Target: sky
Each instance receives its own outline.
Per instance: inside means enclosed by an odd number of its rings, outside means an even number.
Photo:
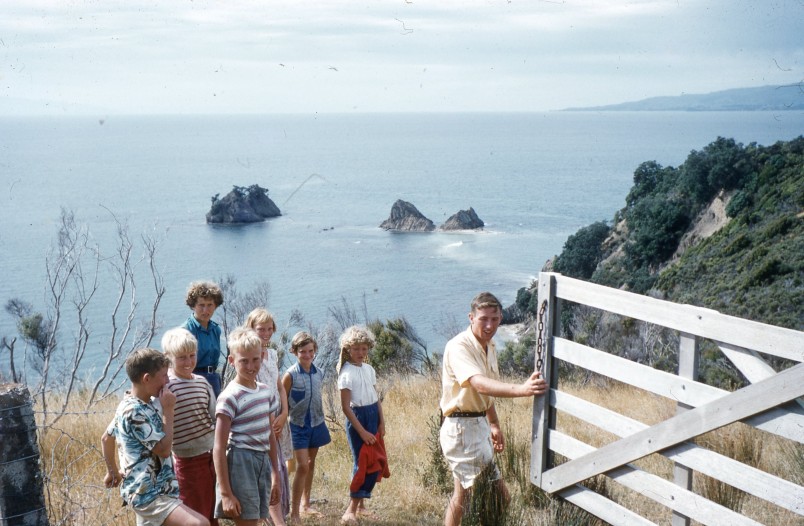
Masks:
[[[0,115],[27,114],[223,114],[481,111],[531,112],[619,103],[657,96],[703,93],[741,87],[804,83],[804,0],[618,0],[291,0],[1,0],[0,5]]]

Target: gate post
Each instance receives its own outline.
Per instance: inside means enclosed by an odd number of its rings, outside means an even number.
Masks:
[[[538,293],[538,305],[537,312],[541,311],[542,305],[546,302],[546,309],[544,319],[537,320],[541,328],[542,333],[536,336],[541,339],[543,354],[542,374],[548,385],[548,391],[542,396],[534,398],[531,444],[531,461],[530,478],[531,482],[541,489],[542,475],[552,462],[552,456],[548,446],[547,434],[549,429],[555,427],[555,414],[550,405],[551,390],[557,386],[557,369],[553,369],[552,350],[553,343],[552,339],[558,319],[557,302],[555,295],[556,279],[554,274],[542,272],[539,274]],[[538,364],[538,354],[536,358]]]
[[[18,384],[0,384],[0,526],[48,526],[48,519],[43,490],[43,479],[39,464],[39,451],[37,442],[36,427],[31,398],[26,386]]]
[[[679,336],[679,353],[678,376],[695,381],[698,379],[699,357],[698,341],[696,337],[687,333],[681,332]],[[677,462],[674,465],[674,483],[686,490],[692,490],[693,480],[693,470]],[[672,516],[672,526],[689,526],[691,522],[690,518],[674,510]],[[678,402],[676,414],[682,413],[692,408],[691,406]]]

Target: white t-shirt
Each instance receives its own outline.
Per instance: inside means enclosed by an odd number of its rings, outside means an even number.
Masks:
[[[350,406],[354,407],[358,407],[370,405],[378,401],[378,395],[376,389],[376,375],[372,366],[364,362],[361,366],[356,366],[346,361],[341,368],[338,380],[338,389],[349,389],[351,392],[351,401]]]

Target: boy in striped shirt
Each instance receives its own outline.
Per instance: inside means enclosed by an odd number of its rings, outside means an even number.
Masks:
[[[213,455],[217,478],[216,517],[232,519],[239,526],[257,526],[262,519],[268,518],[270,505],[278,502],[280,495],[279,491],[275,436],[271,431],[274,411],[278,403],[275,393],[275,389],[256,381],[264,354],[259,336],[251,329],[240,328],[233,331],[228,339],[229,363],[235,368],[236,376],[218,397],[216,408],[216,425]],[[270,472],[270,482],[266,476]]]
[[[215,474],[212,456],[212,449],[214,441],[215,399],[212,388],[204,377],[193,373],[197,360],[197,339],[185,328],[176,328],[168,331],[163,335],[161,342],[162,350],[171,362],[167,387],[176,397],[173,446],[174,468],[179,487],[179,498],[186,505],[209,519],[212,525],[218,525],[214,518],[215,492]]]

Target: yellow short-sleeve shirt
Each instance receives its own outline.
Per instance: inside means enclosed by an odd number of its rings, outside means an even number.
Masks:
[[[484,412],[492,405],[493,397],[481,394],[471,387],[469,381],[472,376],[480,375],[495,379],[499,379],[499,371],[494,341],[489,343],[487,352],[485,351],[472,332],[470,327],[450,340],[446,345],[442,361],[442,394],[440,406],[445,417],[456,411]]]

